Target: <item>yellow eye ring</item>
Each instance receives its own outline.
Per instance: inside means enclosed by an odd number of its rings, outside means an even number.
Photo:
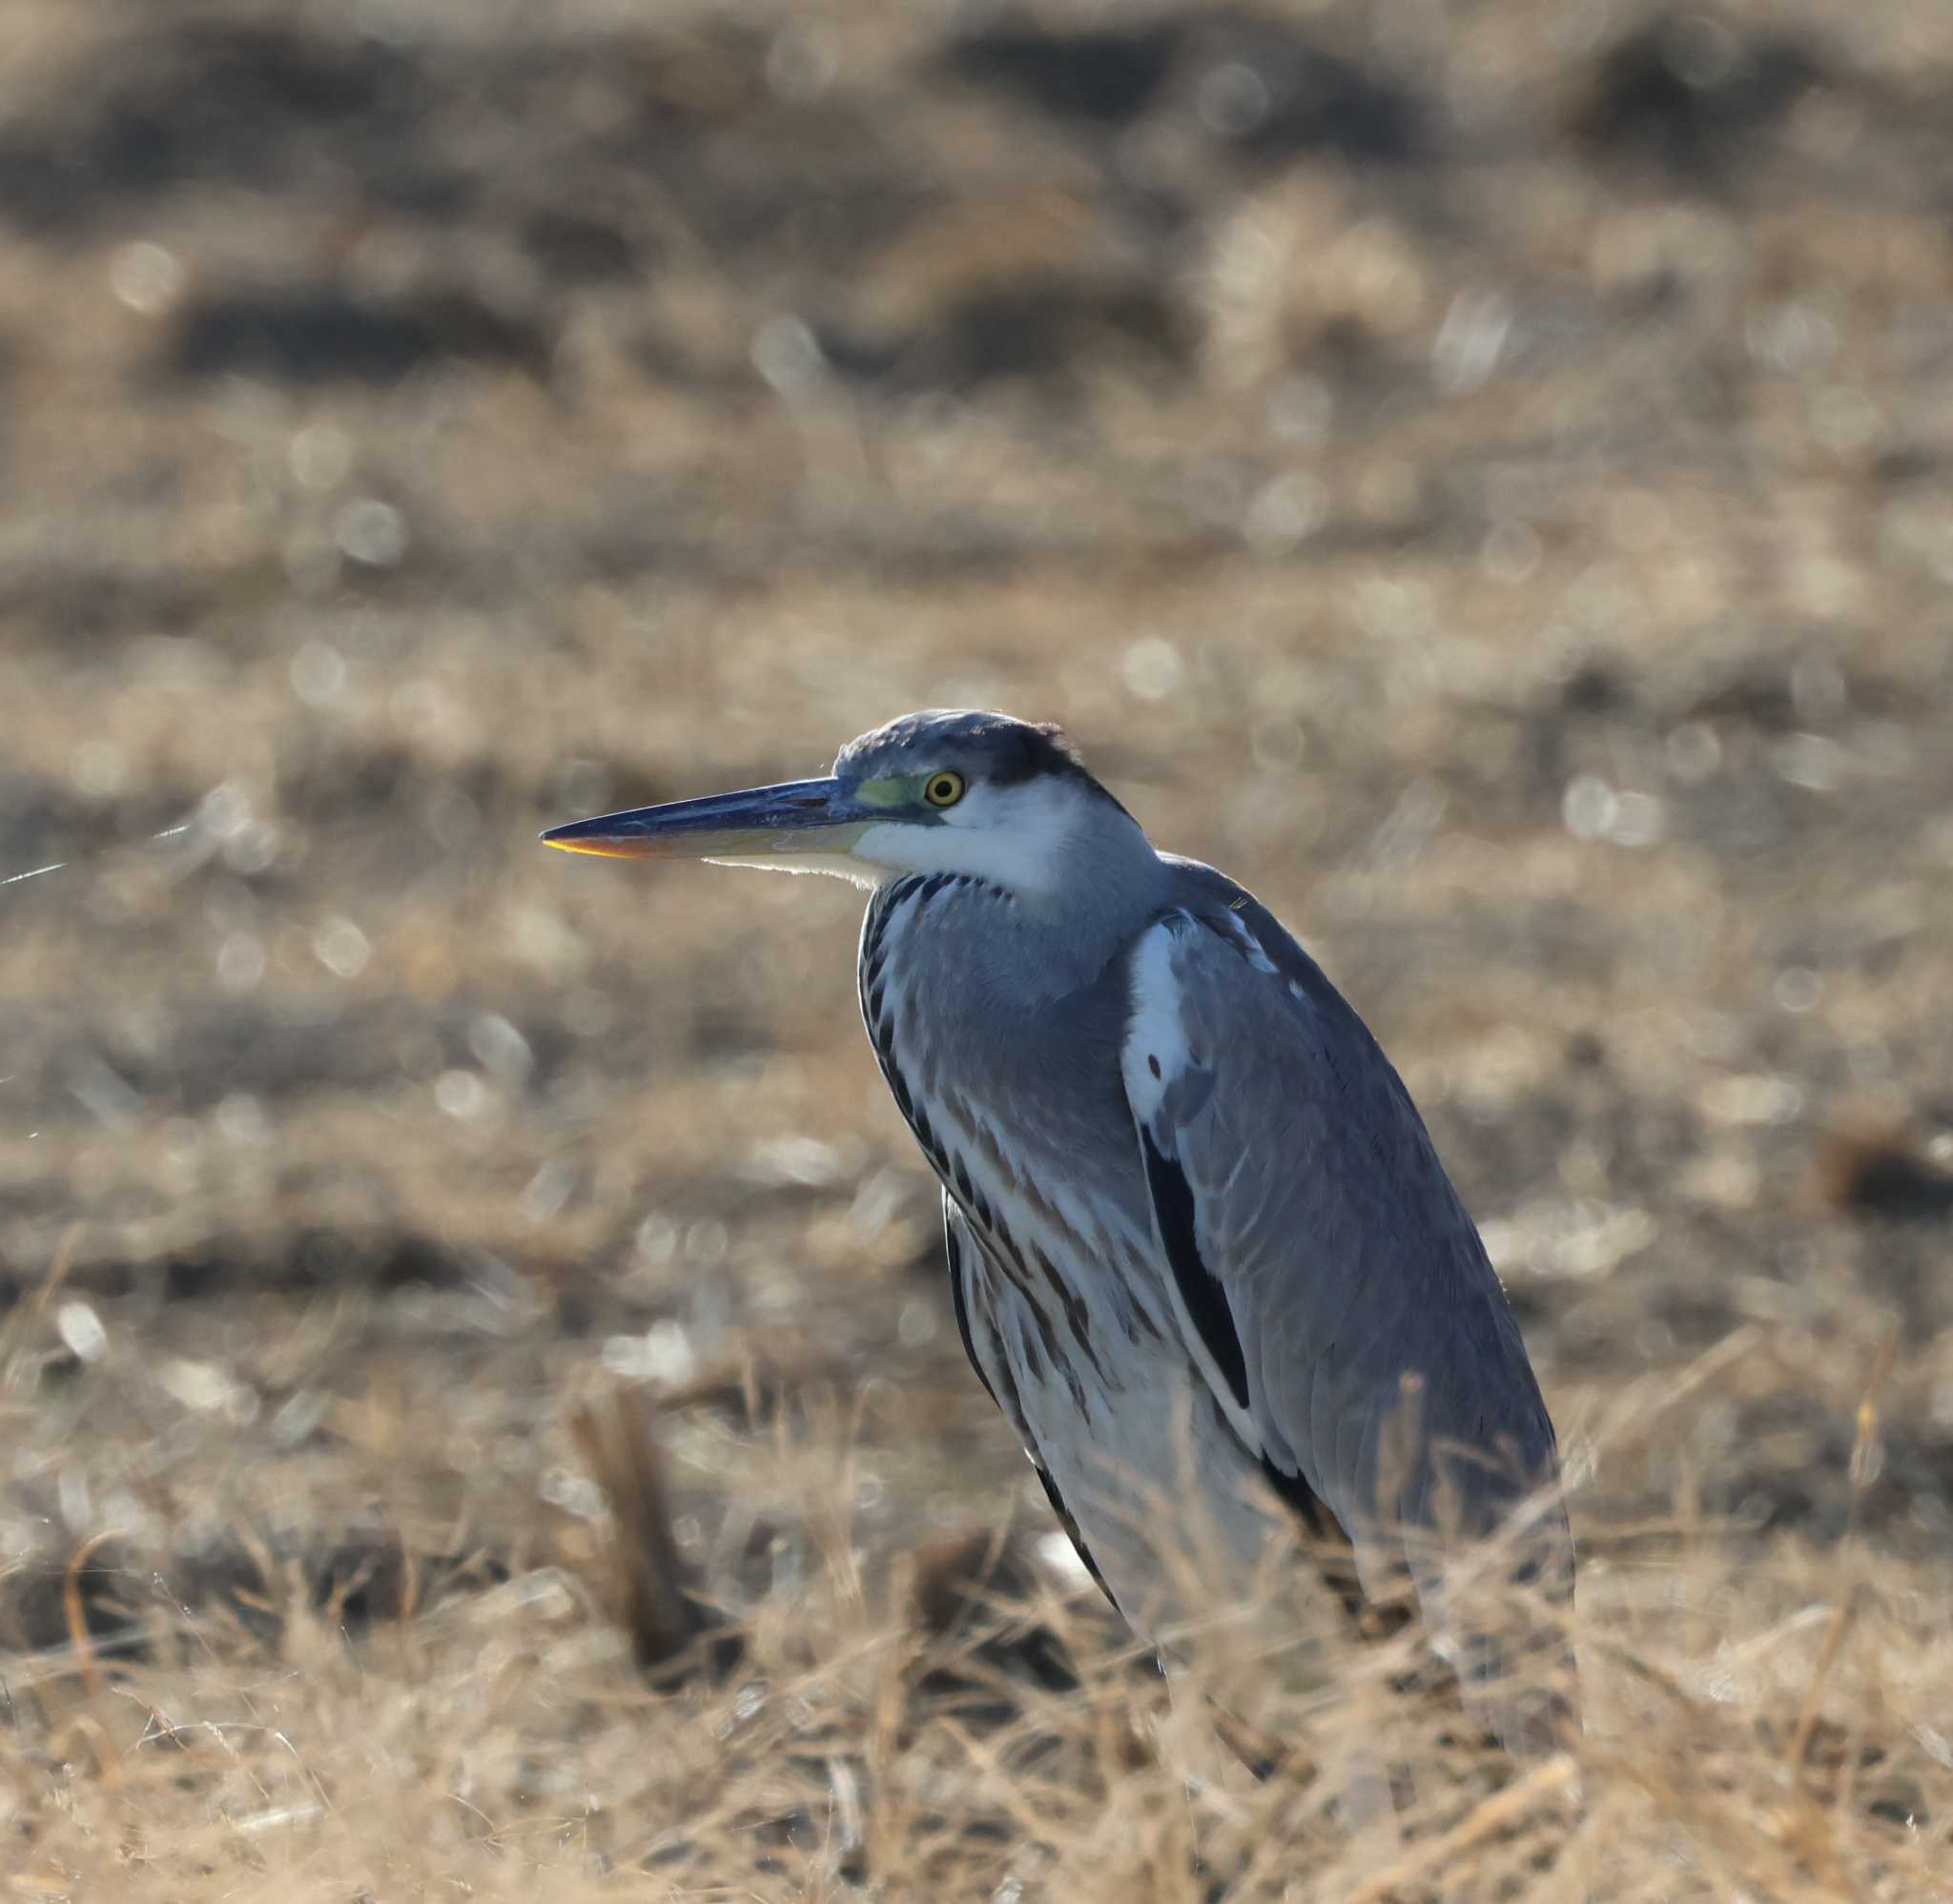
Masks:
[[[954,770],[944,769],[930,775],[924,784],[923,796],[928,805],[939,809],[945,809],[953,806],[963,797],[966,788],[964,777]]]

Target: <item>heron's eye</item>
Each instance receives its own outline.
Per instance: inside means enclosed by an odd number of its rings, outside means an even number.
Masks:
[[[925,800],[932,806],[940,809],[954,806],[963,795],[966,789],[966,783],[962,775],[953,770],[942,770],[931,775],[925,784],[923,791]]]

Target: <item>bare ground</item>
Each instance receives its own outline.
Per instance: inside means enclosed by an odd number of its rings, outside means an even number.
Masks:
[[[1543,4],[1001,10],[874,5],[619,8],[11,0],[0,13],[1,876],[0,930],[0,1420],[5,1435],[0,1870],[19,1895],[1021,1897],[1953,1897],[1953,16],[1925,0],[1679,13]],[[1157,839],[1233,870],[1291,921],[1395,1054],[1508,1279],[1576,1474],[1590,1725],[1577,1806],[1558,1768],[1516,1792],[1368,1658],[1337,1653],[1276,1718],[1297,1755],[1265,1786],[1189,1802],[1152,1739],[1164,1697],[1052,1545],[1049,1515],[956,1344],[927,1177],[873,1073],[852,1005],[853,895],[837,886],[568,863],[534,849],[537,827],[605,807],[813,770],[844,738],[911,706],[972,703],[1063,720]],[[1402,1846],[1351,1845],[1332,1809],[1338,1760],[1375,1736],[1419,1777]]]

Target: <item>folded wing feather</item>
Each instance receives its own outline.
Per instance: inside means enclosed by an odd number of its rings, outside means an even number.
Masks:
[[[1187,1349],[1249,1453],[1306,1485],[1350,1536],[1367,1592],[1388,1594],[1408,1567],[1440,1645],[1448,1638],[1439,1601],[1449,1554],[1492,1532],[1557,1474],[1552,1424],[1503,1290],[1405,1088],[1362,1022],[1271,915],[1218,874],[1194,868],[1214,890],[1150,927],[1131,952],[1132,1011],[1121,1069]],[[1556,1498],[1532,1506],[1513,1576],[1572,1586],[1572,1546]],[[1519,1723],[1493,1711],[1490,1721],[1503,1735]]]

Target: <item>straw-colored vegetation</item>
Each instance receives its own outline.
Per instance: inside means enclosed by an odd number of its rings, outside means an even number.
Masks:
[[[1953,1899],[1953,619],[1952,14],[1929,0],[1659,13],[1534,0],[960,12],[904,4],[512,7],[433,0],[16,0],[4,10],[0,131],[0,1892],[46,1898],[1464,1899]],[[1513,1770],[1419,1680],[1414,1635],[1355,1645],[1288,1568],[1264,1584],[1293,1617],[1196,1637],[1177,1703],[1079,1576],[955,1340],[929,1184],[854,1025],[851,893],[832,884],[568,862],[533,849],[536,827],[612,805],[799,773],[891,713],[948,702],[1062,718],[1156,837],[1244,877],[1300,931],[1395,1054],[1509,1280],[1567,1447],[1584,1564],[1576,1615],[1589,1730],[1571,1756]],[[1185,1785],[1203,1687],[1281,1749],[1273,1775]],[[1401,1788],[1396,1833],[1349,1834],[1339,1800],[1365,1763]]]

